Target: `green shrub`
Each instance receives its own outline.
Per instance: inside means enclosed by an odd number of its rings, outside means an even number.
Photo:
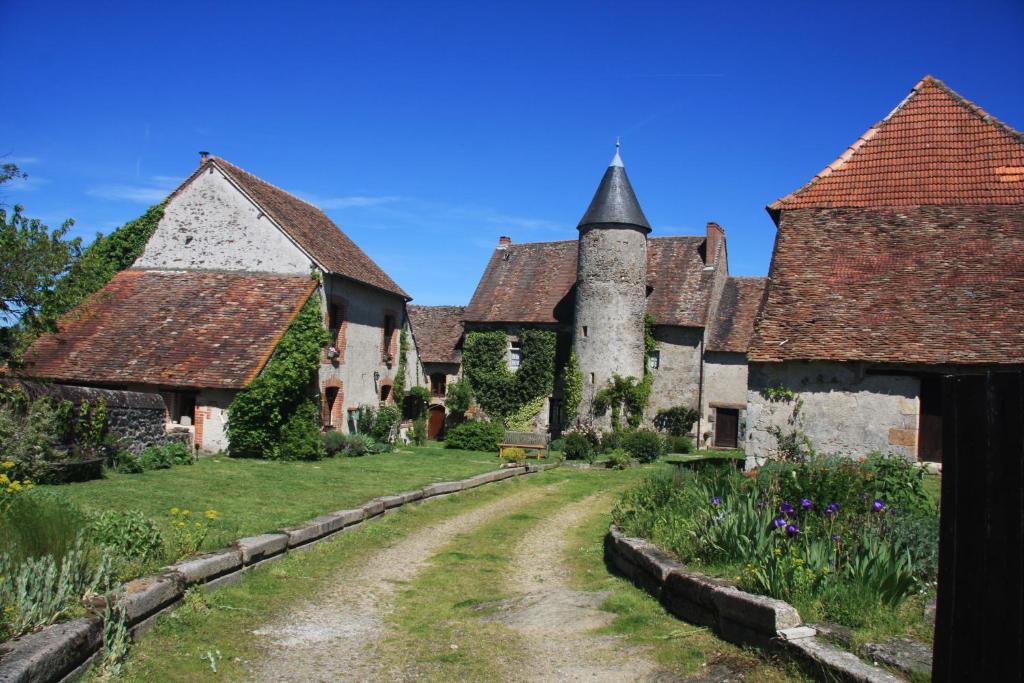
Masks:
[[[449,430],[446,436],[446,448],[488,452],[496,452],[504,434],[504,429],[501,423],[485,421],[469,421],[456,426]]]
[[[420,386],[413,386],[409,391],[404,402],[404,409],[405,417],[415,420],[424,415],[430,400],[430,393],[427,388]]]
[[[594,454],[594,447],[590,440],[583,434],[576,432],[570,432],[564,438],[563,456],[569,460],[584,460],[588,461],[592,459]]]
[[[565,438],[559,438],[551,441],[548,449],[552,452],[563,452],[565,447]]]
[[[689,434],[694,424],[699,419],[699,412],[695,409],[683,406],[677,406],[672,408],[659,411],[653,421],[654,425],[659,431],[666,432],[671,436],[682,437]]]
[[[628,432],[616,429],[614,429],[603,433],[600,437],[600,451],[604,453],[622,447],[624,441],[624,437]]]
[[[468,380],[464,377],[451,384],[447,388],[447,395],[445,401],[445,406],[454,414],[461,415],[468,411],[472,404],[473,398],[472,388]]]
[[[669,436],[665,438],[666,452],[677,454],[687,454],[693,452],[693,442],[689,437],[681,436]]]
[[[655,432],[644,430],[626,433],[622,440],[622,447],[633,457],[643,463],[649,463],[653,462],[664,453],[664,443],[661,436]]]
[[[891,524],[891,537],[894,543],[906,549],[910,554],[913,564],[915,575],[923,582],[935,581],[938,573],[939,519],[938,515],[920,515],[904,514],[895,516]]]
[[[358,457],[366,455],[370,452],[373,442],[372,438],[364,434],[349,434],[346,440],[346,444],[343,452],[345,456],[354,457]]]
[[[132,474],[144,472],[146,468],[140,455],[129,451],[125,450],[116,452],[114,459],[114,466],[115,470],[122,473]]]
[[[389,437],[393,426],[400,421],[401,417],[399,409],[394,406],[387,405],[380,408],[376,417],[371,435],[378,441],[385,442],[390,441]]]
[[[632,459],[628,453],[622,449],[614,449],[605,454],[611,468],[616,469],[625,469],[632,465]]]
[[[161,446],[152,446],[145,449],[139,456],[139,461],[143,470],[169,469],[173,464],[169,454]]]
[[[421,415],[416,418],[413,424],[411,439],[416,446],[423,446],[427,440],[427,420],[425,416]]]
[[[59,493],[34,489],[12,497],[0,518],[0,552],[6,553],[16,562],[48,555],[58,558],[65,556],[74,546],[77,539],[89,526],[89,520],[86,514],[73,502]]]
[[[356,421],[357,427],[357,433],[365,435],[372,435],[376,421],[376,412],[371,406],[363,405],[358,408]]]
[[[339,454],[344,448],[346,444],[346,439],[344,433],[337,431],[327,431],[322,435],[322,439],[325,451],[328,456],[334,456]]]
[[[514,462],[521,463],[525,462],[526,458],[526,451],[521,448],[508,448],[503,451],[502,457]]]
[[[0,451],[5,459],[10,459],[16,465],[8,475],[13,479],[28,479],[36,483],[46,483],[49,470],[48,464],[64,455],[59,448],[61,438],[68,426],[61,418],[53,404],[48,398],[29,402],[23,409],[11,404],[0,405]]]
[[[141,512],[135,511],[107,510],[93,518],[89,530],[90,541],[107,549],[110,553],[128,559],[146,562],[161,559],[164,549],[164,540],[157,523],[144,516]]]
[[[318,460],[324,458],[326,454],[319,432],[319,412],[316,400],[307,397],[291,414],[282,426],[280,432],[280,446],[278,450],[278,458],[284,460]]]

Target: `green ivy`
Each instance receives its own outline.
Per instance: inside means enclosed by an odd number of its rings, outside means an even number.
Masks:
[[[576,353],[572,352],[564,371],[564,383],[565,417],[566,423],[563,428],[568,429],[575,422],[578,410],[582,400],[584,378]]]
[[[98,233],[94,242],[84,250],[81,257],[55,288],[52,295],[43,308],[45,316],[56,318],[70,311],[91,295],[101,289],[120,271],[130,267],[141,254],[163,215],[165,204],[161,203],[151,207],[141,216],[125,224],[106,236]]]
[[[644,320],[644,334],[645,346],[644,371],[646,375],[649,371],[649,364],[648,360],[653,354],[656,349],[656,342],[655,333],[656,319],[649,313],[645,313]]]
[[[401,407],[405,394],[406,372],[406,361],[408,349],[408,344],[407,331],[405,325],[400,329],[399,360],[395,376],[393,382],[393,386],[392,390],[395,403]]]
[[[505,418],[504,423],[507,429],[515,431],[528,431],[532,429],[534,419],[542,409],[547,396],[541,395],[523,405],[511,414]]]
[[[550,331],[536,330],[526,330],[521,333],[521,363],[516,373],[507,368],[507,338],[504,330],[471,332],[467,335],[463,353],[464,374],[468,380],[479,405],[491,418],[504,420],[538,398],[550,395],[554,387],[556,334]]]
[[[615,373],[608,386],[598,391],[593,400],[592,407],[594,415],[599,417],[605,415],[611,409],[611,424],[613,431],[621,428],[620,418],[625,409],[627,424],[632,428],[638,428],[642,422],[643,414],[648,402],[653,382],[653,375],[646,373],[642,381],[632,377],[623,377]]]
[[[276,459],[316,458],[322,454],[322,448],[313,447],[311,435],[317,436],[316,443],[320,443],[315,409],[310,413],[310,404],[315,403],[309,394],[309,388],[318,368],[321,349],[330,343],[329,334],[323,325],[318,294],[314,293],[300,311],[280,341],[262,373],[246,388],[239,392],[231,405],[228,426],[229,452],[231,456]],[[305,444],[299,453],[285,451],[281,446],[282,431],[287,427],[288,441],[293,444]]]

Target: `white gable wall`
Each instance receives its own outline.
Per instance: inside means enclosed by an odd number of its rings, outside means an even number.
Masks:
[[[250,201],[215,168],[211,166],[169,201],[159,225],[134,266],[138,268],[158,268],[266,272],[308,275],[312,264],[309,258]]]

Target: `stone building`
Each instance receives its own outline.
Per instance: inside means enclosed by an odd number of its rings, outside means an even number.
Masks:
[[[409,305],[407,309],[410,329],[418,357],[418,369],[415,373],[416,385],[428,387],[430,392],[428,412],[428,439],[442,438],[448,414],[445,404],[448,387],[461,376],[462,345],[464,306],[425,306]]]
[[[259,375],[295,315],[312,295],[318,297],[334,346],[324,351],[317,379],[325,427],[349,431],[356,408],[388,401],[398,363],[399,337],[409,296],[319,209],[219,158],[203,154],[199,168],[168,197],[162,218],[137,261],[63,321],[58,332],[37,339],[26,355],[28,376],[70,384],[159,392],[166,402],[169,423],[193,424],[195,445],[206,452],[226,449],[227,410],[235,394]]]
[[[725,315],[737,305],[718,306],[729,279],[725,232],[717,223],[708,222],[705,236],[649,236],[651,230],[628,179],[617,152],[579,226],[577,240],[517,244],[502,236],[464,313],[465,331],[500,329],[507,331],[510,368],[518,366],[519,334],[528,327],[558,332],[556,365],[563,367],[574,349],[584,376],[583,400],[579,413],[586,415],[594,396],[615,375],[643,378],[645,358],[644,314],[654,318],[655,352],[646,360],[654,380],[645,417],[649,420],[660,410],[678,406],[706,407],[697,429],[706,444],[714,441],[714,410],[719,407],[728,409],[745,403],[745,383],[742,392],[731,385],[710,386],[706,380],[710,321],[719,310]],[[744,356],[753,316],[745,305],[746,320],[733,330],[728,321],[722,322],[723,342],[714,361],[723,367]],[[533,423],[536,429],[558,428],[565,418],[563,387],[557,380],[554,392]],[[752,286],[741,286],[744,302],[759,298]],[[729,376],[730,369],[715,370],[711,376]]]
[[[928,76],[914,87],[908,97],[810,182],[767,207],[778,229],[763,305],[749,353],[747,454],[751,465],[779,453],[779,437],[796,437],[823,453],[861,455],[874,450],[924,461],[941,461],[943,410],[940,376],[983,369],[1020,369],[1024,358],[1024,137]]]

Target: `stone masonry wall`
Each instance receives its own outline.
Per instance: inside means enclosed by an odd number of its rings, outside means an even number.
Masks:
[[[644,359],[644,330],[643,323],[646,301],[646,235],[639,230],[619,227],[599,227],[582,230],[579,240],[578,264],[574,316],[573,344],[584,378],[584,388],[580,414],[588,414],[595,392],[606,386],[613,374],[642,378]]]
[[[767,430],[776,425],[786,432],[798,429],[807,434],[816,452],[857,457],[875,451],[916,459],[920,381],[913,376],[868,374],[861,363],[797,362],[749,364],[749,375],[746,454],[748,466],[758,465],[775,454],[777,441]],[[803,404],[795,421],[791,425],[794,401],[770,401],[761,393],[763,389],[780,385],[794,390]]]
[[[746,354],[725,352],[707,352],[705,356],[704,371],[704,385],[701,430],[698,441],[700,447],[708,447],[713,444],[715,432],[716,407],[739,409],[739,426],[738,443],[741,448],[744,443],[744,426],[746,419],[748,369],[746,359]]]
[[[659,367],[650,371],[654,374],[653,385],[645,418],[651,421],[658,411],[678,406],[696,408],[698,402],[700,374],[700,353],[703,330],[699,328],[689,328],[670,326],[655,326],[656,349],[660,352]]]

